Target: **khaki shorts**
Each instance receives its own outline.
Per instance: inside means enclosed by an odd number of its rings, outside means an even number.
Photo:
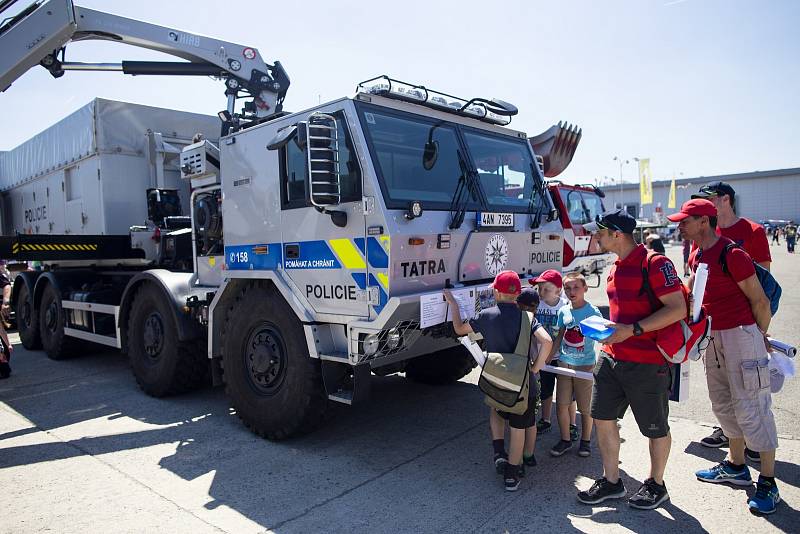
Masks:
[[[768,357],[760,329],[755,324],[724,330],[712,330],[713,343],[706,352],[704,359],[709,395],[713,411],[726,436],[730,438],[743,438],[750,449],[760,452],[775,450],[778,445],[776,425],[771,408],[770,375],[768,365]]]
[[[592,394],[593,381],[558,374],[556,378],[556,405],[570,405],[574,397],[577,403],[578,411],[588,416],[591,416],[590,410]],[[559,367],[563,368],[592,373],[594,369],[594,365],[582,366],[576,366],[560,362]]]

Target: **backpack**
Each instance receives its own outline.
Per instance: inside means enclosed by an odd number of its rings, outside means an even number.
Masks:
[[[771,315],[774,316],[778,309],[780,298],[782,294],[782,288],[772,274],[766,269],[753,260],[753,265],[755,269],[757,278],[763,290],[770,302]],[[725,245],[720,256],[719,262],[725,274],[730,275],[727,263],[727,255],[729,251],[735,248],[742,248],[732,241]]]
[[[478,383],[479,388],[486,396],[485,401],[487,405],[501,411],[519,415],[527,412],[530,387],[529,353],[531,330],[531,313],[522,311],[519,337],[513,353],[487,353],[485,362]]]
[[[684,284],[680,282],[681,289],[686,303],[686,317],[657,331],[656,344],[659,351],[668,362],[675,364],[683,363],[688,359],[696,360],[703,356],[711,340],[711,319],[703,310],[697,322],[690,322],[691,312],[689,301],[689,292]],[[649,276],[652,259],[657,256],[664,256],[664,254],[650,251],[641,266],[642,278],[642,287],[638,295],[646,294],[653,312],[662,307],[649,282]]]

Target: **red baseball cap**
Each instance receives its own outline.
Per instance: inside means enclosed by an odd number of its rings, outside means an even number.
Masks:
[[[682,206],[680,212],[667,216],[667,219],[673,222],[679,222],[690,216],[706,216],[713,217],[717,216],[717,209],[711,201],[699,198],[687,201]]]
[[[531,280],[531,284],[534,284],[542,282],[549,282],[553,284],[560,289],[562,286],[562,277],[561,273],[553,269],[549,269],[541,273],[538,277]]]
[[[521,289],[521,282],[519,276],[516,272],[509,270],[505,270],[497,274],[493,283],[489,286],[502,293],[515,295],[520,293]]]

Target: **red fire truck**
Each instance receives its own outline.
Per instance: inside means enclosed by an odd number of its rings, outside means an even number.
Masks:
[[[592,185],[570,185],[557,181],[549,181],[548,188],[552,199],[559,212],[559,217],[564,231],[563,236],[563,272],[579,271],[585,274],[593,274],[601,272],[605,266],[615,261],[615,254],[601,252],[597,242],[588,231],[584,230],[584,225],[594,220],[596,215],[601,214],[604,210],[603,202],[604,194],[600,189]]]

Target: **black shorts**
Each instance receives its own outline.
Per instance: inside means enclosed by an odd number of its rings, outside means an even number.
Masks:
[[[529,378],[530,382],[529,400],[527,410],[522,414],[513,414],[496,410],[499,416],[508,421],[510,427],[517,429],[525,429],[535,425],[539,398],[539,386],[537,376],[531,373]]]
[[[540,373],[540,396],[542,400],[546,400],[552,398],[554,392],[556,380],[556,375],[557,374],[542,370]],[[559,364],[558,360],[553,360],[549,365],[557,368]]]
[[[622,361],[617,361],[602,351],[594,370],[594,383],[591,412],[592,418],[602,420],[615,420],[624,416],[628,406],[630,406],[641,433],[646,437],[653,439],[664,437],[669,433],[668,416],[668,403],[672,379],[671,369],[666,361],[661,365]]]

